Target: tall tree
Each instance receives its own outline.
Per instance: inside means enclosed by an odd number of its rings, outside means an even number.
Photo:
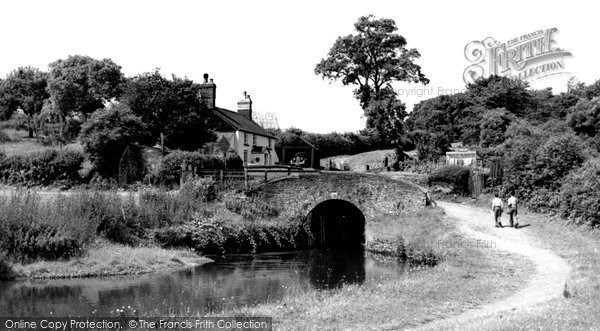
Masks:
[[[198,95],[200,86],[187,78],[181,78],[174,76],[170,80],[162,76],[156,69],[154,72],[146,73],[134,77],[128,80],[122,99],[132,110],[135,114],[141,118],[148,127],[150,143],[154,143],[164,138],[164,143],[167,147],[188,150],[195,150],[214,138],[207,122],[210,117],[205,105],[199,100]]]
[[[121,71],[121,67],[109,59],[96,60],[88,56],[77,55],[58,60],[50,64],[50,76],[48,84],[48,90],[56,107],[60,112],[63,118],[72,113],[81,113],[85,115],[90,114],[96,110],[102,108],[105,102],[117,97],[121,94],[124,77]]]
[[[397,97],[396,93],[390,88],[385,88],[379,92],[381,96],[371,101],[365,110],[367,119],[367,127],[374,129],[384,141],[391,143],[395,146],[401,145],[403,140],[402,135],[404,132],[404,120],[408,114],[406,111],[406,106]]]
[[[48,79],[48,74],[36,68],[26,67],[20,67],[9,74],[6,79],[1,82],[0,87],[0,99],[5,112],[4,116],[8,118],[15,110],[20,109],[27,115],[28,119],[29,137],[33,137],[34,128],[33,115],[41,112],[45,100],[50,96],[46,90]]]
[[[413,62],[421,56],[415,48],[409,49],[405,48],[407,43],[404,37],[396,33],[397,27],[393,19],[376,19],[373,15],[360,17],[354,26],[358,34],[338,38],[329,52],[328,56],[316,65],[315,73],[325,78],[333,80],[341,80],[344,85],[358,85],[355,94],[364,110],[372,98],[376,98],[381,90],[386,87],[390,87],[392,82],[396,81],[428,83],[429,81],[421,71],[421,67]]]

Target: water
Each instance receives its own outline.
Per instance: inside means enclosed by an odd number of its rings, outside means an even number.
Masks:
[[[300,252],[278,253],[269,253],[250,256],[229,256],[195,268],[171,273],[82,279],[34,280],[14,282],[0,282],[0,316],[118,316],[122,309],[126,315],[136,314],[162,316],[174,314],[192,315],[218,311],[236,307],[277,301],[287,294],[296,291],[321,291],[339,287],[345,284],[361,284],[399,277],[404,273],[404,267],[395,262],[377,262],[360,251],[351,252],[328,250],[313,250]]]

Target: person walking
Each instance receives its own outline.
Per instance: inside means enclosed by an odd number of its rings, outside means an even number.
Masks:
[[[509,209],[508,210],[510,225],[511,227],[518,228],[518,223],[517,216],[518,212],[517,207],[517,200],[515,196],[514,191],[511,191],[510,196],[508,199],[507,204]]]
[[[498,193],[495,193],[495,197],[492,201],[492,211],[494,215],[495,225],[495,227],[502,227],[501,220],[500,218],[503,210],[504,205],[502,201],[499,197]]]

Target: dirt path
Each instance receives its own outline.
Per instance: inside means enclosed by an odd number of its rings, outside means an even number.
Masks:
[[[474,320],[502,311],[520,309],[540,303],[562,295],[563,288],[570,271],[569,265],[560,257],[548,250],[535,247],[527,234],[527,228],[515,229],[509,227],[501,228],[494,228],[491,213],[481,209],[452,203],[438,202],[438,206],[443,207],[447,215],[458,222],[459,229],[472,239],[492,241],[496,244],[496,248],[513,254],[520,254],[532,260],[536,264],[535,273],[530,277],[529,281],[525,287],[511,296],[500,301],[488,304],[476,309],[469,310],[462,314],[457,316],[433,322],[420,327],[417,329],[468,329],[469,324]],[[508,222],[507,217],[503,215],[502,222],[506,226]]]

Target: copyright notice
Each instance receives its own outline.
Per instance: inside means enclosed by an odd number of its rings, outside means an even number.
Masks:
[[[266,317],[203,317],[187,318],[183,317],[173,318],[168,318],[154,317],[150,318],[138,317],[119,317],[113,318],[109,317],[105,318],[99,317],[88,318],[82,317],[77,318],[69,317],[53,317],[49,318],[43,317],[32,317],[28,318],[14,317],[0,317],[0,329],[7,330],[272,330],[272,318]]]

